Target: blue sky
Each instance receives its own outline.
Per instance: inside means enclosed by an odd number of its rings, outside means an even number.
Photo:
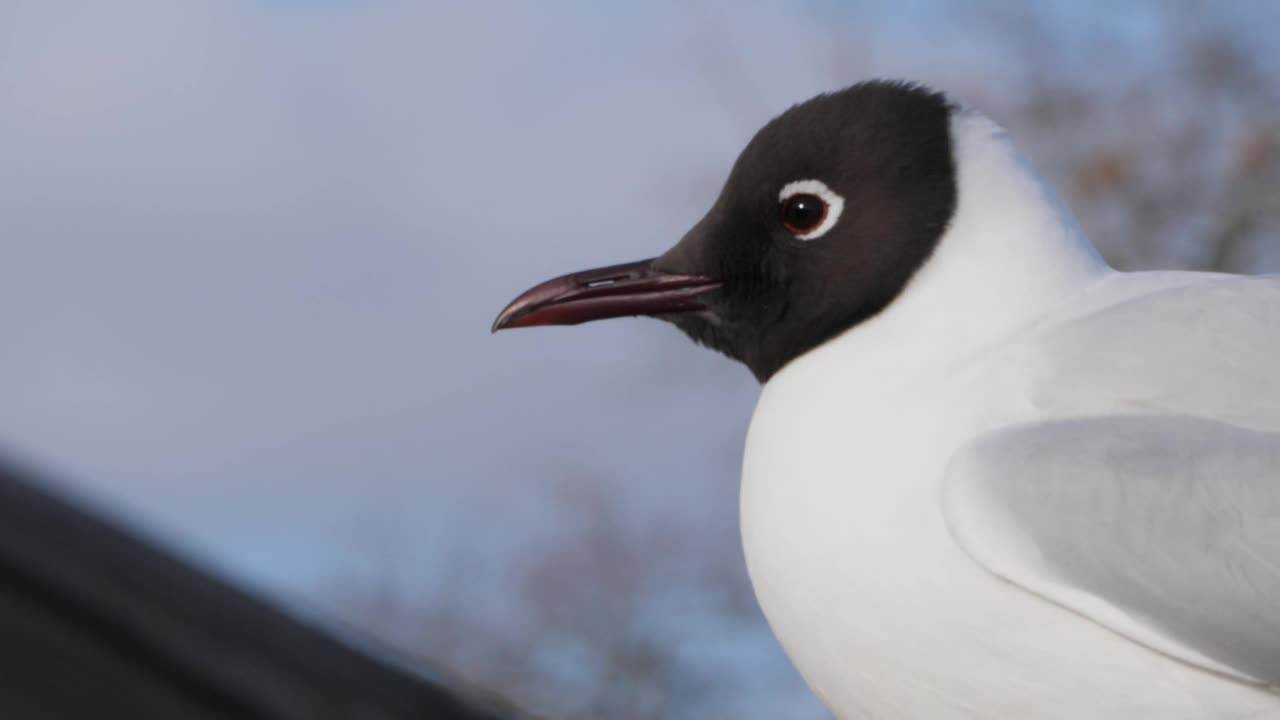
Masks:
[[[666,327],[640,320],[565,331],[488,336],[488,322],[509,296],[543,276],[586,265],[652,255],[675,240],[701,211],[750,129],[780,107],[829,83],[806,72],[743,120],[714,96],[686,37],[707,23],[668,33],[675,9],[643,10],[621,18],[586,6],[559,6],[548,15],[523,6],[269,5],[128,2],[109,9],[18,3],[0,83],[4,250],[2,304],[6,337],[1,425],[7,443],[75,477],[83,488],[232,569],[245,568],[268,585],[333,571],[331,556],[367,523],[430,536],[481,517],[506,520],[540,504],[539,476],[565,464],[612,475],[650,501],[724,473],[750,409],[754,386],[745,373],[690,347]],[[612,460],[648,448],[652,467],[620,467]],[[766,28],[775,9],[760,8],[744,28]],[[672,414],[671,402],[702,396],[703,401]]]
[[[538,280],[573,269],[649,257],[673,243],[710,203],[737,151],[761,123],[797,100],[874,74],[914,77],[948,87],[989,88],[1008,81],[1016,43],[954,30],[978,22],[932,1],[874,6],[838,3],[475,3],[121,0],[110,4],[0,1],[0,416],[0,444],[68,477],[71,488],[211,564],[277,595],[304,596],[322,582],[379,569],[425,576],[459,556],[494,567],[517,562],[561,518],[556,489],[567,475],[604,484],[641,526],[662,519],[731,539],[736,523],[736,466],[757,386],[744,370],[692,346],[669,327],[645,319],[489,336],[489,323],[508,298]],[[1054,21],[1065,39],[1095,33],[1095,14],[1061,2]],[[1140,8],[1115,17],[1110,31],[1140,48],[1146,21]]]

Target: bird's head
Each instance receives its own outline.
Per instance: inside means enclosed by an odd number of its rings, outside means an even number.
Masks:
[[[670,321],[695,340],[745,364],[762,383],[791,360],[881,311],[898,296],[936,247],[954,213],[957,195],[950,125],[953,106],[944,95],[910,84],[874,81],[819,96],[791,108],[762,128],[740,154],[716,202],[676,245],[654,259],[567,274],[536,286],[513,300],[496,319],[492,329],[570,324],[621,316],[648,315]]]

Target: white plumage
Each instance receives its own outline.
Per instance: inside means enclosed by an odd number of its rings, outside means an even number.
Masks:
[[[1280,629],[1280,278],[1173,272],[1119,273],[1107,268],[1064,208],[1018,155],[1002,130],[977,113],[964,111],[952,119],[959,193],[956,215],[932,257],[887,310],[789,363],[766,383],[749,432],[743,474],[742,527],[749,570],[764,612],[794,662],[819,695],[841,718],[1280,718]]]

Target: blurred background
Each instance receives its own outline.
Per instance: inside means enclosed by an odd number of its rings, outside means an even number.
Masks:
[[[744,369],[696,348],[665,324],[642,319],[490,336],[489,323],[507,300],[536,281],[571,270],[653,256],[671,244],[708,208],[738,151],[761,124],[797,101],[874,76],[912,78],[947,89],[1005,124],[1117,267],[1280,272],[1280,3],[1269,0],[1113,2],[710,2],[596,3],[118,0],[114,3],[0,0],[0,447],[67,479],[66,490],[198,561],[355,638],[373,638],[470,692],[507,699],[535,714],[573,718],[825,718],[769,633],[747,585],[737,537],[737,469],[757,386]]]

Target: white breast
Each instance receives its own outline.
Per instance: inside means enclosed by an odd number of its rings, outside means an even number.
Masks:
[[[766,388],[751,427],[743,475],[742,530],[749,571],[762,608],[786,650],[810,684],[839,717],[1156,718],[1244,717],[1233,713],[1271,707],[1280,716],[1276,698],[1259,698],[1256,691],[1185,666],[989,575],[960,550],[944,525],[939,498],[943,467],[953,450],[984,429],[1033,415],[1019,384],[1027,378],[992,368],[935,384],[852,388],[834,393],[807,371],[782,377]]]

